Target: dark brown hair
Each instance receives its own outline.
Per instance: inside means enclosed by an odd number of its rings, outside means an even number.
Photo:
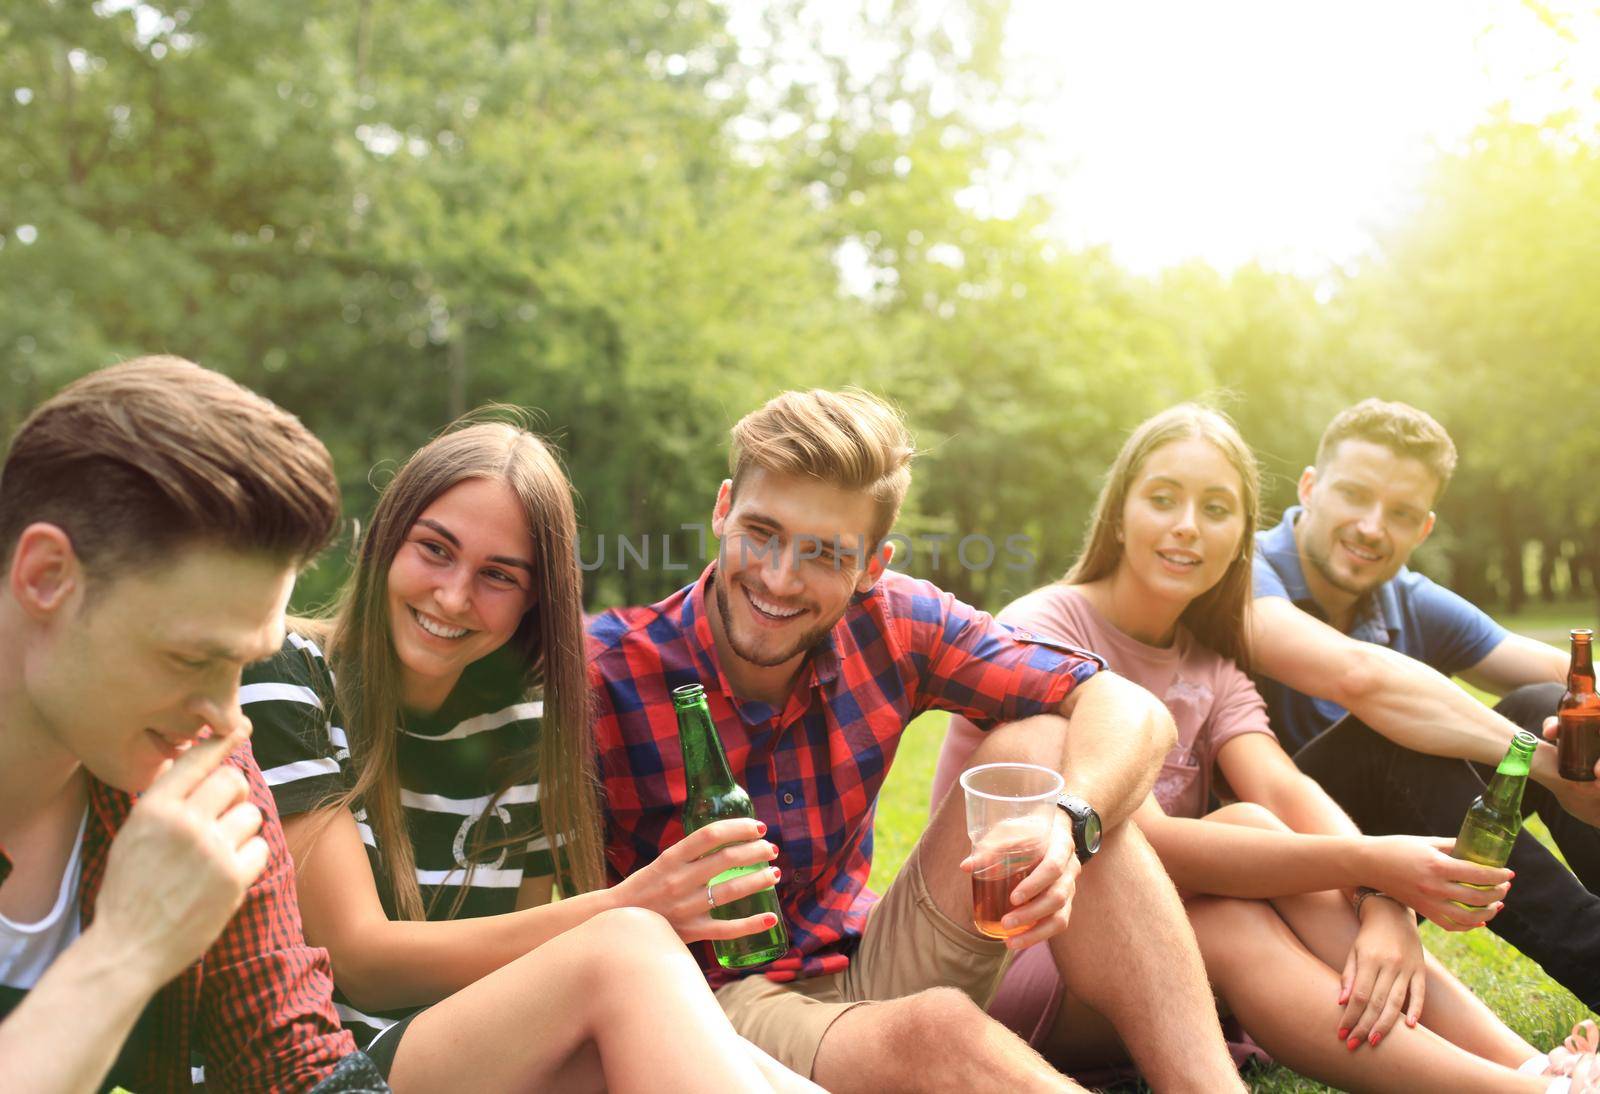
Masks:
[[[1368,398],[1340,412],[1328,425],[1319,443],[1316,460],[1319,469],[1325,467],[1340,442],[1347,439],[1358,439],[1381,445],[1397,455],[1418,460],[1439,481],[1434,501],[1443,495],[1457,464],[1457,451],[1448,433],[1438,421],[1423,411],[1404,403]]]
[[[1138,426],[1126,441],[1107,472],[1079,556],[1061,582],[1072,586],[1095,581],[1114,573],[1124,554],[1118,537],[1128,494],[1143,465],[1155,451],[1178,440],[1197,439],[1210,443],[1224,455],[1241,478],[1243,518],[1240,545],[1219,582],[1189,603],[1179,618],[1198,641],[1244,668],[1248,667],[1245,620],[1252,593],[1253,532],[1259,516],[1260,474],[1257,461],[1231,421],[1222,412],[1187,402],[1158,413]]]
[[[67,534],[91,581],[169,557],[175,547],[197,541],[304,563],[326,546],[339,518],[339,492],[328,450],[294,416],[223,375],[174,356],[137,358],[81,377],[36,409],[15,434],[0,474],[0,552],[7,562],[23,529],[38,521],[56,525]]]
[[[505,646],[468,669],[509,662],[519,693],[542,684],[544,704],[538,755],[523,757],[498,774],[496,796],[538,773],[544,834],[549,838],[564,895],[602,886],[597,786],[585,652],[575,510],[570,483],[550,448],[531,433],[502,421],[479,421],[446,431],[412,455],[384,488],[331,621],[294,621],[297,629],[325,639],[357,774],[354,785],[333,804],[346,808],[364,807],[375,833],[400,919],[422,919],[425,914],[416,878],[414,852],[400,801],[397,736],[402,713],[402,670],[391,636],[387,591],[389,569],[419,516],[435,500],[458,483],[475,478],[504,482],[518,498],[534,542],[534,604]],[[456,894],[456,908],[466,894],[467,878]],[[560,868],[563,845],[571,874]]]

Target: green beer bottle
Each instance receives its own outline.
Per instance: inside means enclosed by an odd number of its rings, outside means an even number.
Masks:
[[[723,748],[710,715],[702,684],[690,684],[673,689],[687,783],[687,799],[682,819],[687,834],[717,820],[755,817],[748,793],[733,780]],[[731,940],[715,940],[712,945],[719,964],[728,969],[741,969],[764,964],[783,956],[789,948],[789,940],[775,889],[771,887],[713,909],[710,915],[723,921],[770,913],[777,917],[773,928]],[[758,864],[729,869],[711,879],[711,886],[766,867]]]
[[[1522,823],[1521,803],[1530,768],[1530,761],[1539,742],[1532,734],[1520,730],[1514,737],[1485,792],[1474,801],[1467,811],[1451,853],[1454,857],[1489,866],[1505,867]]]

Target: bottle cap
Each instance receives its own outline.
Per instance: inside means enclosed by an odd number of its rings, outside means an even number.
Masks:
[[[697,705],[704,700],[704,688],[702,684],[695,683],[678,686],[672,690],[673,701],[676,709],[682,709],[689,708]]]

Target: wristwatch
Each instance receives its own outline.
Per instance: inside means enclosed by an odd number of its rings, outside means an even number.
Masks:
[[[1076,855],[1080,862],[1086,864],[1100,848],[1102,829],[1101,818],[1094,808],[1082,798],[1069,794],[1062,794],[1055,803],[1070,819]]]

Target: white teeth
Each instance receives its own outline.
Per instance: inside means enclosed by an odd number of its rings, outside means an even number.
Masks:
[[[419,625],[427,632],[437,637],[448,639],[460,638],[470,632],[468,628],[449,628],[437,623],[413,608],[412,613]]]
[[[1367,561],[1377,561],[1380,555],[1346,542],[1344,545],[1348,551],[1360,558]]]
[[[1171,563],[1179,565],[1194,566],[1199,565],[1200,560],[1195,558],[1183,556],[1178,556],[1164,552],[1157,552],[1163,559]]]
[[[746,590],[748,596],[754,606],[764,613],[779,618],[789,618],[800,614],[805,609],[801,608],[786,611],[761,600],[753,594]]]

